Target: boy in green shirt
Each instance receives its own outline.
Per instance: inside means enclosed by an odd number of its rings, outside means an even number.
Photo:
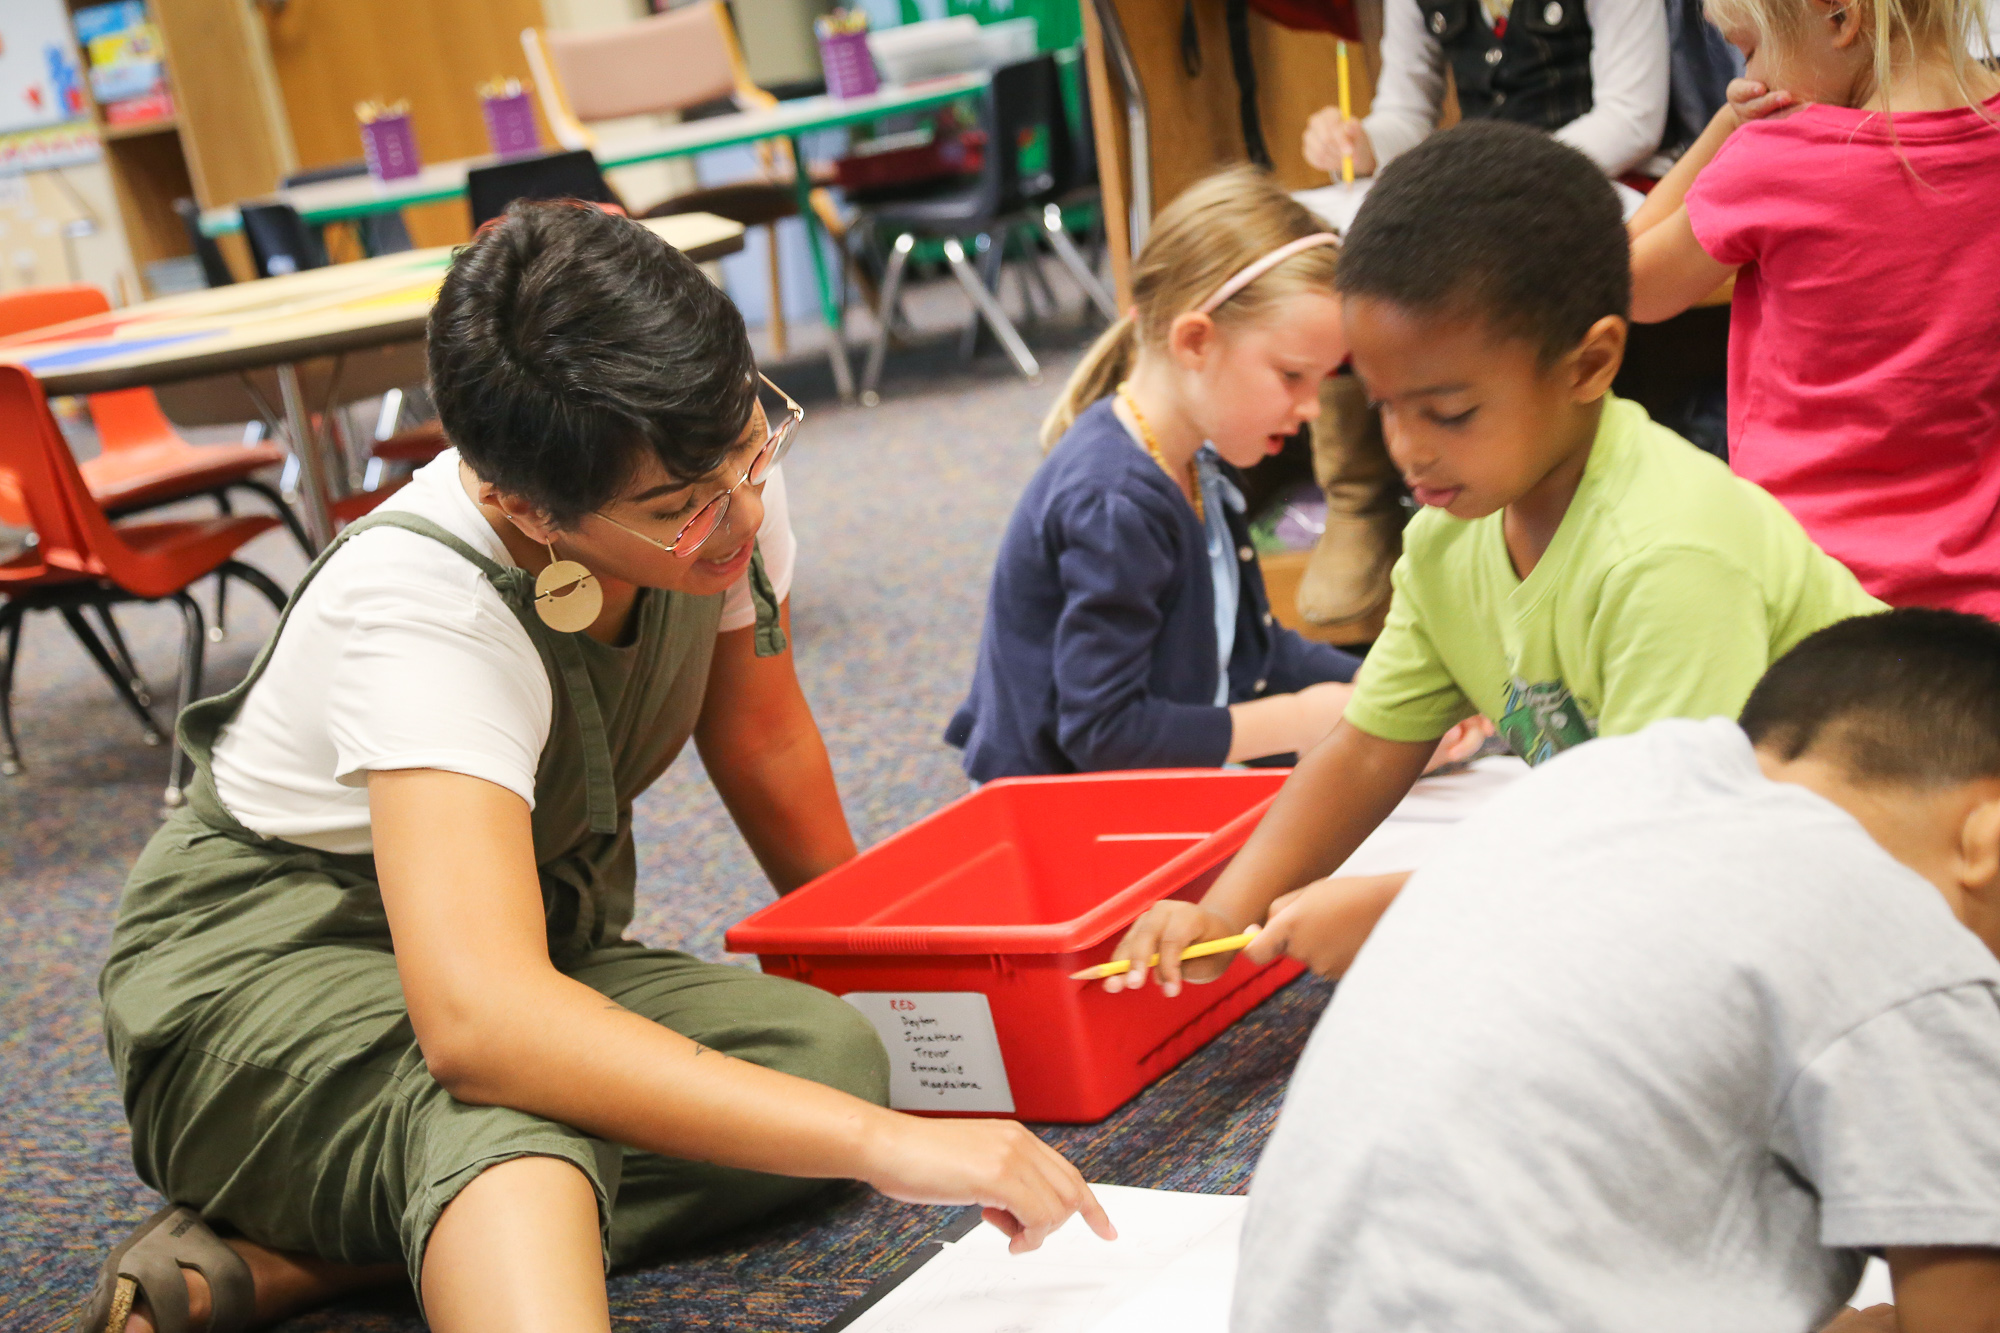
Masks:
[[[1163,901],[1134,924],[1114,955],[1134,964],[1108,991],[1143,986],[1153,953],[1166,991],[1220,974],[1228,956],[1179,963],[1182,948],[1268,921],[1257,955],[1287,952],[1325,975],[1342,972],[1406,877],[1328,878],[1407,793],[1440,737],[1461,718],[1483,712],[1531,764],[1595,736],[1633,732],[1662,717],[1734,716],[1769,663],[1817,628],[1881,608],[1843,567],[1819,550],[1775,500],[1608,391],[1624,354],[1630,296],[1629,249],[1613,190],[1587,158],[1543,135],[1505,122],[1476,122],[1434,137],[1384,171],[1346,239],[1338,279],[1355,367],[1382,416],[1389,451],[1424,511],[1408,526],[1387,627],[1365,661],[1342,724],[1301,762],[1253,836],[1200,902]]]

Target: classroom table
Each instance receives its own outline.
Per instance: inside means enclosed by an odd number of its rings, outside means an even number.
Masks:
[[[601,168],[610,170],[775,139],[787,140],[799,169],[794,176],[800,217],[806,229],[824,319],[831,336],[829,354],[837,389],[843,399],[853,398],[852,373],[842,335],[843,311],[820,243],[822,231],[810,203],[811,188],[800,139],[805,134],[938,107],[985,90],[991,77],[982,71],[883,87],[871,95],[841,99],[823,95],[784,102],[768,109],[735,112],[622,135],[599,142],[592,148]],[[310,225],[337,222],[465,197],[467,172],[503,160],[490,155],[428,164],[417,175],[386,182],[363,176],[318,182],[276,192],[267,201],[290,204]],[[200,226],[210,236],[232,233],[242,226],[236,206],[204,211]]]
[[[435,247],[164,298],[0,340],[0,359],[27,367],[50,396],[89,394],[142,386],[191,389],[191,411],[175,411],[175,401],[162,394],[169,413],[184,422],[202,414],[200,404],[223,394],[281,428],[299,465],[302,521],[315,547],[323,548],[334,536],[333,501],[348,472],[315,420],[325,420],[331,407],[423,379],[423,346],[428,318],[455,247]],[[714,259],[742,248],[743,226],[707,213],[691,213],[644,221],[643,225],[696,260]]]

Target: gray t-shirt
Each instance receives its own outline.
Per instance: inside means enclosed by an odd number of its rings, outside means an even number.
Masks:
[[[1660,722],[1633,736],[1595,741],[1545,764],[1465,822],[1408,885],[1361,952],[1307,1046],[1253,1184],[1231,1324],[1234,1333],[1306,1333],[1310,1330],[1650,1333],[1799,1333],[1820,1327],[1855,1288],[1865,1246],[2000,1245],[2000,966],[1927,881],[1891,858],[1841,809],[1799,786],[1766,781],[1742,732],[1728,720]]]

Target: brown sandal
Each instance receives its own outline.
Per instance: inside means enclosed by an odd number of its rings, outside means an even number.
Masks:
[[[123,1333],[137,1297],[143,1292],[158,1333],[189,1333],[190,1316],[187,1285],[182,1269],[199,1271],[210,1286],[211,1311],[206,1333],[242,1333],[250,1327],[254,1310],[254,1285],[248,1265],[190,1209],[171,1205],[154,1214],[109,1254],[90,1303],[76,1325],[76,1333]]]

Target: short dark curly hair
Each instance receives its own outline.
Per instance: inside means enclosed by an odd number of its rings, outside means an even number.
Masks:
[[[1618,199],[1608,180],[1589,158],[1538,130],[1507,122],[1471,121],[1430,137],[1385,168],[1361,207],[1343,245],[1337,285],[1343,295],[1380,299],[1425,316],[1466,315],[1482,318],[1503,335],[1532,343],[1545,364],[1575,348],[1599,318],[1630,315],[1631,295],[1630,251]]]
[[[1947,785],[2000,777],[2000,625],[1977,615],[1927,608],[1903,608],[1841,621],[1810,635],[1771,665],[1744,705],[1739,722],[1752,741],[1789,761],[1820,748],[1858,780],[1915,785]]]
[[[479,478],[532,503],[563,529],[615,498],[648,450],[676,480],[698,479],[720,466],[752,417],[756,394],[755,364],[741,314],[699,266],[638,223],[572,202],[522,201],[482,231],[455,258],[430,317],[428,355],[431,389],[446,433]]]

